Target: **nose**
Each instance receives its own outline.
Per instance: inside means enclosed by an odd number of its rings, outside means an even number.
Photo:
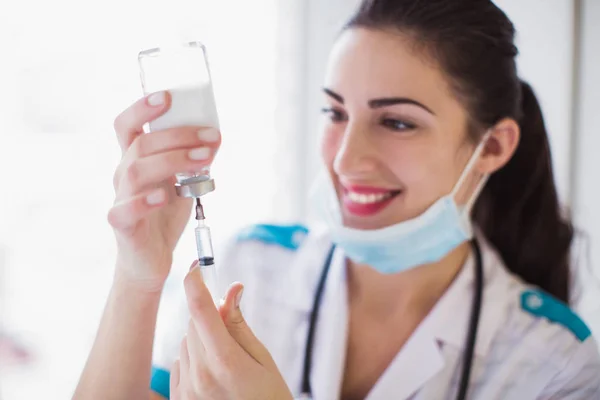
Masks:
[[[370,139],[368,130],[360,127],[355,124],[348,123],[344,133],[336,154],[333,165],[334,170],[337,175],[349,178],[358,178],[371,176],[376,169],[377,161],[377,153],[371,137]]]

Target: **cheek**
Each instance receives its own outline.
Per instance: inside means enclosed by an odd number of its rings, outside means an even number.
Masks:
[[[322,131],[321,146],[321,156],[326,166],[331,170],[333,169],[333,165],[338,151],[340,142],[339,137],[335,130],[329,127],[325,127]]]
[[[408,189],[417,187],[429,181],[432,175],[435,175],[432,166],[430,156],[426,147],[414,142],[397,143],[393,142],[387,143],[384,142],[379,145],[383,163],[386,167],[396,178],[400,182]]]
[[[397,145],[390,144],[380,147],[385,158],[385,163],[388,169],[403,186],[406,191],[406,199],[408,208],[414,208],[420,212],[424,206],[429,204],[447,193],[451,184],[453,171],[447,158],[447,151],[436,151],[436,147],[425,141],[420,142],[415,140]]]

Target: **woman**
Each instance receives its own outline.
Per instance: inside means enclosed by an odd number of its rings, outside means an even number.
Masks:
[[[328,227],[323,233],[306,232],[303,228],[262,226],[245,233],[232,246],[220,272],[227,283],[237,279],[246,285],[242,312],[239,307],[243,285],[233,284],[216,310],[194,264],[185,282],[190,319],[164,359],[176,359],[169,378],[167,370],[155,369],[152,399],[167,395],[170,378],[171,399],[289,399],[302,393],[318,399],[600,399],[600,356],[588,329],[568,308],[571,283],[569,257],[574,229],[561,212],[554,184],[547,133],[532,89],[518,78],[515,63],[514,29],[509,19],[489,0],[366,0],[348,24],[332,50],[324,91],[326,117],[321,150],[327,174],[316,187],[317,204]],[[172,251],[188,218],[191,203],[172,197],[172,175],[209,164],[220,142],[218,131],[183,128],[141,136],[142,126],[169,108],[169,94],[157,93],[133,105],[116,119],[116,128],[124,154],[115,181],[118,201],[108,217],[117,235],[119,251],[115,280],[97,338],[75,398],[130,399],[148,397],[152,341],[160,293],[170,268]]]

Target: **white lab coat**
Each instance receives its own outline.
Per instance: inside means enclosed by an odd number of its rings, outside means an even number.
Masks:
[[[485,281],[482,307],[468,398],[476,400],[501,400],[556,399],[583,400],[600,399],[600,358],[597,345],[585,326],[576,316],[558,302],[528,286],[507,270],[493,248],[480,235]],[[223,291],[233,280],[245,283],[242,310],[249,325],[271,353],[293,393],[299,396],[309,316],[318,279],[331,243],[326,234],[308,234],[297,250],[289,243],[298,243],[303,232],[291,232],[295,235],[283,247],[270,238],[253,237],[251,233],[233,244],[221,262],[219,272]],[[454,399],[460,377],[460,359],[463,350],[471,307],[474,278],[473,260],[469,259],[453,283],[405,344],[369,393],[367,400],[431,400]],[[339,400],[344,370],[344,359],[347,343],[348,310],[346,274],[343,251],[336,249],[325,288],[314,345],[311,384],[315,400]],[[168,336],[156,344],[155,365],[167,369],[178,356],[179,346],[189,319],[184,305]]]

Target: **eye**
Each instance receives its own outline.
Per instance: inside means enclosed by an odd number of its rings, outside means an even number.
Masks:
[[[334,123],[337,123],[345,121],[345,115],[339,110],[332,108],[324,108],[321,110],[323,114],[327,115],[330,120]]]
[[[408,131],[416,129],[416,125],[412,123],[406,121],[390,118],[386,118],[382,120],[382,125],[392,130],[397,131]]]

